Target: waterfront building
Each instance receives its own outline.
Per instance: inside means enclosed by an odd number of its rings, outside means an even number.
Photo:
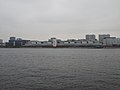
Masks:
[[[26,44],[28,41],[31,41],[29,40],[23,40],[20,38],[16,39],[16,37],[10,37],[10,40],[4,44],[6,44],[6,47],[19,47]]]
[[[22,46],[26,46],[27,48],[27,46],[34,47],[48,47],[52,46],[52,42],[48,41],[37,41],[33,40],[28,42],[24,45]]]
[[[120,38],[116,38],[117,44],[118,45],[120,45]]]
[[[69,39],[66,41],[71,42],[75,42],[77,40],[73,39]]]
[[[87,41],[88,46],[89,45],[93,45],[95,43],[92,41]]]
[[[86,35],[86,40],[89,41],[95,41],[96,37],[94,34],[90,34],[92,35]]]
[[[108,38],[103,39],[103,46],[120,46],[120,38],[112,37]]]
[[[52,42],[52,46],[55,47],[57,47],[57,44],[61,42],[61,40],[59,39],[57,39],[54,37],[50,39],[49,38],[48,42]]]
[[[116,39],[116,37],[106,37],[108,38],[104,38],[103,41],[103,46],[113,46],[114,43]]]
[[[6,45],[3,43],[3,39],[0,39],[0,47],[2,47]]]
[[[52,47],[53,45],[53,43],[48,41],[42,41],[41,44],[42,47]]]
[[[12,41],[15,41],[16,39],[16,37],[10,37],[11,42]]]
[[[100,34],[99,37],[99,42],[102,43],[103,43],[103,39],[105,38],[109,38],[110,36],[110,34]]]
[[[87,42],[88,43],[86,39],[81,39],[82,46],[87,46]]]
[[[0,41],[1,45],[3,42],[3,40],[1,38]]]
[[[38,41],[33,40],[28,42],[24,45],[22,46],[34,46],[39,45],[40,42]]]
[[[57,39],[55,38],[52,39],[53,47],[57,47]]]
[[[76,47],[78,47],[82,46],[82,42],[80,40],[76,40],[74,43],[75,48]]]

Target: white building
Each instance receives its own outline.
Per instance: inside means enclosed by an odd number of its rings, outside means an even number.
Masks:
[[[74,42],[75,44],[75,46],[81,46],[82,45],[82,41],[78,40]]]
[[[51,38],[50,41],[52,42],[52,46],[55,47],[57,47],[57,39],[55,38]]]
[[[93,45],[95,43],[92,41],[87,41],[88,46],[89,45]]]
[[[116,37],[106,37],[108,38],[104,38],[103,41],[103,46],[114,46],[112,45],[117,44],[116,39],[117,41]]]
[[[120,45],[120,38],[117,38],[117,44]]]
[[[120,38],[116,38],[115,40],[114,38],[113,45],[116,46],[120,46]]]
[[[88,42],[86,40],[82,39],[81,42],[83,46],[86,46]]]
[[[41,42],[40,41],[36,41],[35,40],[27,42],[24,46],[37,46],[41,44]]]

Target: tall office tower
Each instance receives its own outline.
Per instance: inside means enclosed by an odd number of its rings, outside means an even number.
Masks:
[[[16,40],[16,37],[10,37],[11,42],[12,41]]]
[[[103,39],[111,37],[110,36],[110,34],[100,34],[99,37],[99,42],[102,43],[103,43]]]
[[[86,40],[91,41],[89,40],[95,41],[96,37],[93,33],[92,35],[86,35]]]
[[[0,39],[0,43],[3,43],[3,41],[4,40]]]

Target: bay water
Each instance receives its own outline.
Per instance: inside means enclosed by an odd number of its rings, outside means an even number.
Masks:
[[[0,90],[120,90],[120,49],[90,49],[70,48],[61,48],[63,49],[58,48],[54,49],[55,48],[0,48]]]

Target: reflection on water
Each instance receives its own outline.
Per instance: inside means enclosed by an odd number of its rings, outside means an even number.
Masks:
[[[0,90],[120,90],[120,49],[38,49],[8,49],[2,49],[1,47],[0,52]]]

